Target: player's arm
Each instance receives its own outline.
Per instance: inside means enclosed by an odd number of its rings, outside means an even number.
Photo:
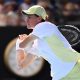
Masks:
[[[35,59],[36,56],[32,55],[33,54],[29,54],[26,52],[25,54],[24,48],[20,48],[19,45],[26,37],[26,35],[20,35],[16,42],[16,49],[17,59],[17,63],[20,68],[22,68],[26,66],[26,67],[31,64],[32,64],[32,63]]]
[[[32,34],[28,35],[20,44],[19,47],[23,48],[27,46],[31,43],[34,42],[35,39],[38,39],[38,37]]]
[[[23,67],[28,67],[29,66],[35,61],[36,57],[36,56],[29,53],[28,53],[25,60],[24,59],[23,65],[24,63]]]
[[[17,64],[19,68],[23,68],[24,66],[23,62],[25,61],[26,56],[24,52],[24,51],[19,49],[19,50],[16,51]]]
[[[36,56],[28,53],[26,53],[22,50],[18,49],[20,50],[17,50],[17,62],[19,69],[21,69],[27,67],[33,63],[36,58]]]

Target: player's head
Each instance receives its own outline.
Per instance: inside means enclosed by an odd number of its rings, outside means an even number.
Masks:
[[[27,25],[27,28],[32,29],[39,23],[46,20],[48,16],[45,10],[42,6],[36,5],[35,5],[31,7],[27,10],[22,10],[22,12],[25,16],[26,14],[25,19]]]

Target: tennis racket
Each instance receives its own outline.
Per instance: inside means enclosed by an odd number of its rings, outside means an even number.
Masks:
[[[62,25],[58,27],[60,31],[65,37],[69,42],[71,45],[72,46],[76,46],[79,42],[80,44],[80,32],[79,28],[75,27],[77,26],[71,25]]]

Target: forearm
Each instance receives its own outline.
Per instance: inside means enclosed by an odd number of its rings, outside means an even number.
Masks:
[[[35,61],[36,57],[37,56],[30,54],[28,54],[25,61],[24,62],[26,65],[27,68],[29,66]]]
[[[34,40],[38,38],[39,37],[37,37],[33,35],[29,35],[19,44],[20,48],[26,48],[24,47],[28,46],[34,42]]]
[[[26,55],[23,50],[17,50],[17,54],[16,52],[17,56],[17,64],[19,67],[23,67],[23,62],[25,61],[26,57]]]
[[[21,67],[21,69],[26,67],[26,68],[33,63],[36,58],[36,56],[28,53],[26,53],[22,50],[18,50],[17,53],[17,64],[20,69]]]

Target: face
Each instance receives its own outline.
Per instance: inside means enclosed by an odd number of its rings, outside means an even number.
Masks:
[[[40,21],[41,23],[41,17],[39,17],[35,15],[27,15],[29,16],[25,16],[25,21],[28,29],[33,29]]]

